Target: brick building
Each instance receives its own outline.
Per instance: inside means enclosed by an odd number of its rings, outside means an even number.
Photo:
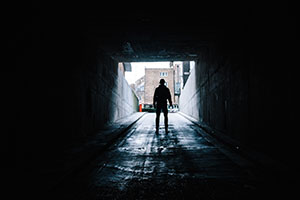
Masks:
[[[172,101],[175,102],[174,91],[174,81],[175,72],[172,66],[169,68],[146,68],[145,71],[145,87],[144,85],[145,90],[144,103],[146,105],[152,105],[153,101],[153,97],[155,90],[155,88],[159,86],[159,82],[161,78],[165,79],[166,83],[166,85],[170,90]]]

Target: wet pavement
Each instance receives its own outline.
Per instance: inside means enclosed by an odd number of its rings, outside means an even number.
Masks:
[[[51,199],[131,199],[246,199],[269,198],[275,196],[279,197],[276,192],[278,188],[283,189],[280,184],[274,184],[274,180],[270,180],[261,177],[252,163],[231,151],[224,146],[208,136],[197,126],[179,114],[175,113],[169,113],[169,133],[166,135],[163,124],[163,116],[161,116],[161,124],[159,134],[155,134],[155,114],[150,113],[143,116],[128,132],[106,151],[102,153],[82,171],[73,177],[66,180],[57,187],[47,196]],[[282,194],[287,197],[287,193]]]

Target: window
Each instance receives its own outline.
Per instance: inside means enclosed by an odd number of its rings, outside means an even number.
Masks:
[[[163,77],[167,77],[168,76],[168,72],[160,72],[160,76]]]

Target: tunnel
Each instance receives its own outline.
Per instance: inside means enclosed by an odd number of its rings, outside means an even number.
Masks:
[[[295,57],[296,25],[294,13],[291,6],[284,2],[272,3],[253,2],[249,3],[234,2],[165,3],[93,2],[47,3],[34,1],[20,4],[9,12],[6,25],[8,46],[6,57],[17,71],[17,86],[8,92],[16,95],[13,107],[17,108],[15,120],[3,145],[7,161],[5,166],[19,173],[16,184],[21,194],[40,199],[71,199],[240,199],[281,196],[288,198],[295,190],[298,165],[297,145],[295,89],[296,72]],[[188,78],[180,97],[180,113],[170,114],[170,133],[167,137],[162,131],[158,137],[154,135],[154,114],[138,112],[138,100],[118,67],[118,63],[143,62],[154,62],[159,61],[195,61],[195,66]],[[117,149],[130,155],[142,151],[140,157],[113,157]],[[117,171],[123,171],[124,178],[117,179]],[[257,178],[243,182],[249,174]],[[149,134],[152,142],[143,143],[138,141],[147,140]],[[8,74],[15,74],[9,67]],[[137,162],[140,168],[133,168]],[[135,149],[130,151],[131,144]]]

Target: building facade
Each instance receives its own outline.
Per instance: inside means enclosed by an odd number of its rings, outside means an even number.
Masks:
[[[173,68],[175,72],[174,75],[174,95],[175,101],[174,99],[174,104],[178,105],[179,103],[179,99],[181,92],[183,80],[182,79],[182,64],[175,64],[174,63]]]
[[[164,79],[166,81],[166,85],[169,89],[171,94],[172,102],[175,103],[174,89],[175,79],[175,72],[173,67],[169,67],[171,68],[146,68],[145,71],[145,82],[144,89],[145,93],[144,98],[144,104],[147,105],[152,105],[153,103],[153,96],[156,88],[157,86],[158,88],[160,79]]]

